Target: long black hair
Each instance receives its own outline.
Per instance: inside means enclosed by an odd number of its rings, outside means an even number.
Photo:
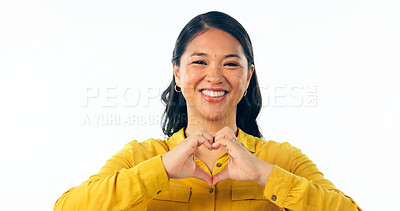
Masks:
[[[211,28],[214,28],[222,30],[230,34],[238,40],[242,47],[248,63],[248,69],[251,70],[251,65],[254,65],[254,61],[253,50],[250,38],[243,26],[234,18],[224,13],[216,11],[211,11],[197,16],[187,23],[178,36],[173,53],[172,63],[179,67],[180,63],[180,59],[185,50],[188,43],[201,33]],[[238,127],[247,133],[260,138],[262,135],[259,130],[256,120],[262,105],[262,100],[255,69],[246,94],[237,105],[236,123]],[[187,127],[188,119],[186,101],[181,93],[175,92],[175,80],[173,76],[171,83],[162,94],[161,99],[166,107],[163,116],[162,115],[163,121],[162,128],[165,135],[169,136],[178,131],[183,127]]]

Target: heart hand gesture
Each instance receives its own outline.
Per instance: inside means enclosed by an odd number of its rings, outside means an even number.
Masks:
[[[171,178],[180,179],[190,177],[194,177],[203,180],[210,186],[214,185],[225,180],[230,179],[247,182],[250,181],[265,186],[268,177],[272,171],[274,165],[268,163],[251,154],[237,139],[233,131],[228,127],[226,127],[215,134],[215,138],[205,129],[201,128],[196,131],[170,151],[162,156],[162,158],[167,174]],[[204,145],[208,150],[216,150],[225,145],[229,158],[228,167],[212,177],[197,165],[194,159],[194,155],[200,145]]]
[[[213,137],[206,129],[200,128],[188,137],[181,142],[175,147],[166,154],[162,155],[162,159],[168,176],[170,178],[180,179],[190,177],[194,177],[205,181],[208,185],[212,186],[212,177],[200,167],[195,163],[194,155],[198,148],[203,145],[210,150],[212,150]]]
[[[213,185],[225,180],[230,179],[246,182],[255,182],[261,185],[261,186],[265,186],[268,177],[272,171],[274,165],[268,163],[258,158],[249,152],[237,139],[233,131],[229,127],[225,127],[215,134],[215,143],[212,144],[212,148],[217,149],[222,146],[225,146],[229,157],[228,165],[225,169],[213,176]]]

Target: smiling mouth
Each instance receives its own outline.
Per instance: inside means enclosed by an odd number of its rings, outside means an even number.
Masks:
[[[200,90],[201,93],[209,97],[221,97],[227,94],[228,93],[230,92],[226,91],[223,91],[225,90],[219,91],[215,91],[203,89],[204,90]]]

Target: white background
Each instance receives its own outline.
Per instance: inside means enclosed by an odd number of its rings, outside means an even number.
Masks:
[[[348,1],[267,1],[263,3],[248,1],[201,2],[151,1],[75,1],[8,1],[0,2],[0,142],[1,179],[0,184],[0,210],[51,210],[55,202],[66,190],[81,183],[100,170],[107,160],[131,140],[143,141],[148,138],[163,138],[159,120],[164,107],[158,98],[172,77],[171,57],[175,41],[180,31],[189,20],[200,13],[215,10],[226,12],[241,22],[251,36],[255,53],[255,64],[265,104],[259,118],[260,127],[266,140],[286,141],[301,149],[338,188],[351,197],[365,210],[398,210],[399,187],[397,169],[400,134],[400,63],[400,1]],[[306,101],[309,87],[316,87],[317,102],[311,107],[291,96],[293,86]],[[148,118],[131,124],[117,123],[107,120],[107,115],[113,116]],[[85,118],[98,114],[105,116],[105,121],[85,123]],[[130,107],[126,106],[127,99],[133,99],[137,105]],[[86,107],[87,97],[94,94],[98,97],[89,99]],[[123,95],[125,90],[131,91],[129,95]]]

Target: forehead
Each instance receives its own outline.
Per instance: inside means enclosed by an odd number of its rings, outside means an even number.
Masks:
[[[237,39],[230,34],[224,31],[219,29],[212,28],[203,32],[198,35],[192,40],[187,44],[185,53],[190,54],[193,52],[199,52],[211,54],[215,56],[220,53],[227,54],[233,54],[231,53],[240,54],[244,55],[242,46]]]

